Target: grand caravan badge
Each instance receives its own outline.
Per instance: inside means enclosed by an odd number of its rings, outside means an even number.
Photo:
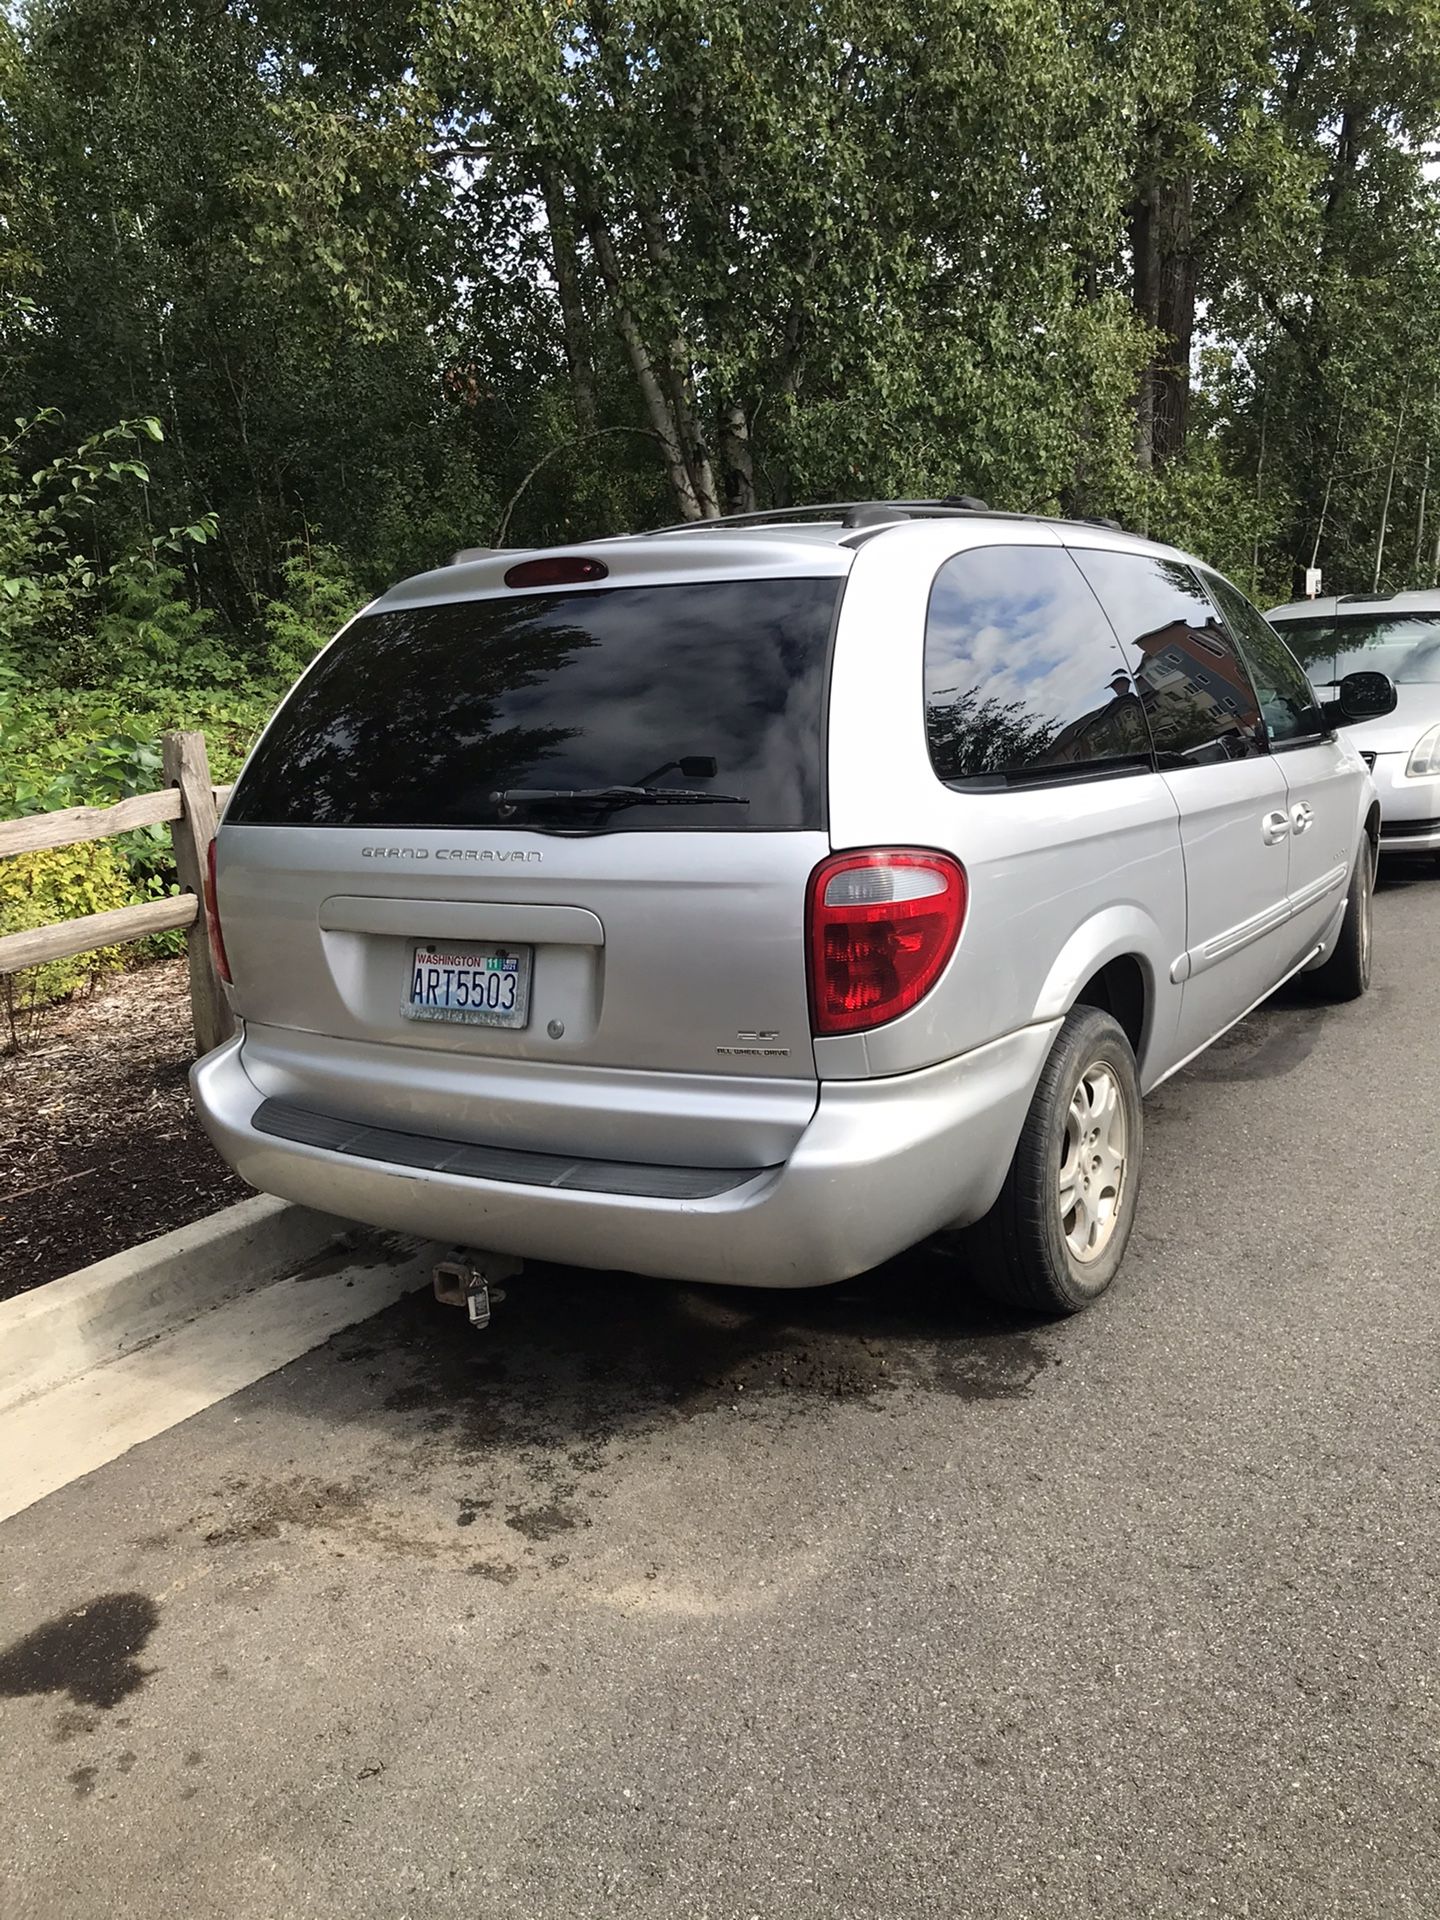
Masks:
[[[472,864],[529,864],[542,862],[544,855],[541,851],[480,848],[446,848],[367,846],[362,848],[362,857],[369,860],[429,861]]]

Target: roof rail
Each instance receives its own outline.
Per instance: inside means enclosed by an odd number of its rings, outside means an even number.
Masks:
[[[653,535],[808,521],[838,521],[847,526],[879,524],[881,520],[914,517],[945,517],[996,511],[976,495],[960,495],[939,499],[873,500],[812,503],[804,506],[768,509],[671,524],[648,530]],[[863,520],[850,517],[862,514],[868,516]]]
[[[802,524],[808,521],[839,524],[845,531],[868,532],[909,519],[960,517],[983,514],[1009,520],[1026,520],[1095,527],[1123,533],[1132,532],[1115,518],[1016,511],[995,508],[976,495],[952,495],[937,499],[910,499],[819,502],[803,506],[767,509],[672,524],[648,530],[642,537],[775,525]]]
[[[1387,592],[1352,593],[1339,596],[1337,601],[1338,605],[1362,603],[1382,602],[1396,597],[1394,590]]]
[[[869,502],[850,507],[844,514],[840,523],[843,528],[849,530],[893,524],[896,520],[911,517],[903,510],[877,502]]]

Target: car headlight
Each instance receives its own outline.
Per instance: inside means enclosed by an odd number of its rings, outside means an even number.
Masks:
[[[1406,774],[1413,777],[1440,775],[1440,724],[1422,736],[1412,752],[1407,765]]]

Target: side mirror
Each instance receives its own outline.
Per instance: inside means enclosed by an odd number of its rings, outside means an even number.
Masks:
[[[1398,698],[1395,685],[1386,674],[1376,671],[1358,671],[1345,675],[1339,682],[1337,696],[1331,705],[1335,710],[1332,717],[1342,724],[1360,722],[1387,716],[1396,709]]]

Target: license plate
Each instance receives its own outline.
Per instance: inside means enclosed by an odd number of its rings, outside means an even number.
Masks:
[[[408,990],[401,1011],[406,1018],[514,1029],[524,1028],[528,1021],[533,948],[526,946],[417,944],[414,949]]]

